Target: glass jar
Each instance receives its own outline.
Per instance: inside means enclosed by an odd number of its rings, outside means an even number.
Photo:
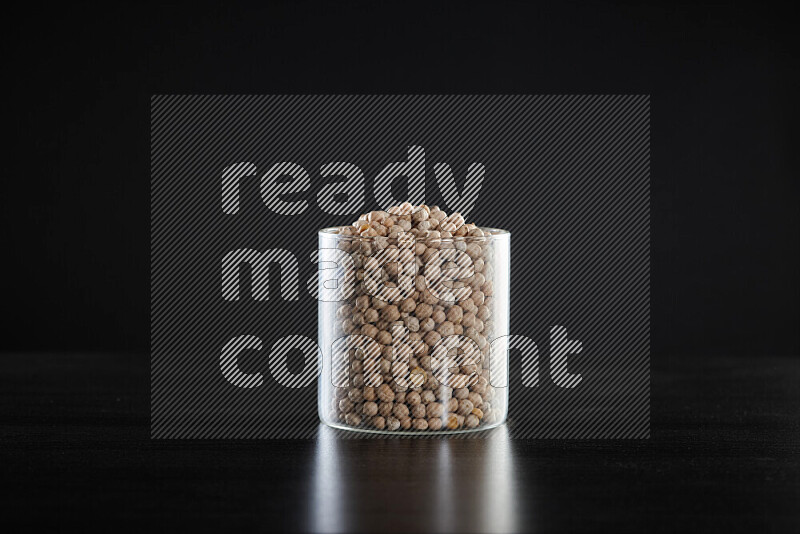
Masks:
[[[333,427],[369,432],[404,433],[445,433],[488,429],[505,422],[508,405],[508,369],[510,233],[502,229],[480,228],[482,235],[427,239],[405,233],[396,238],[342,235],[336,227],[319,231],[318,332],[323,359],[318,389],[318,408],[321,421]]]

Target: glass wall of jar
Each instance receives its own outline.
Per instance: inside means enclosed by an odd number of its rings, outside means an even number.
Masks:
[[[491,428],[505,422],[508,405],[508,369],[510,232],[483,227],[467,236],[430,239],[405,233],[392,237],[349,235],[340,228],[330,228],[319,231],[319,341],[323,357],[318,393],[319,416],[327,425],[360,431],[402,433],[459,432]]]

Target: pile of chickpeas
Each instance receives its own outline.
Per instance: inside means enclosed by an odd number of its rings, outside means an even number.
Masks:
[[[338,228],[339,248],[348,252],[353,261],[355,289],[350,299],[339,304],[336,313],[337,334],[368,336],[374,351],[349,348],[342,358],[347,369],[347,387],[335,387],[330,411],[332,420],[350,427],[392,431],[426,431],[472,429],[492,424],[501,419],[500,408],[491,406],[495,392],[490,383],[489,364],[493,324],[492,242],[480,227],[467,223],[459,213],[447,214],[436,206],[402,204],[384,211],[374,211],[362,216],[350,226]],[[412,254],[416,270],[412,291],[396,301],[384,300],[370,294],[364,280],[370,257],[383,250]],[[449,298],[439,298],[424,275],[426,263],[442,255],[436,253],[449,248],[463,252],[470,260],[473,275],[460,281],[451,281]],[[396,287],[399,261],[384,264],[380,273],[381,281],[388,288]],[[454,335],[470,341],[461,346],[448,348],[456,357],[449,360],[435,357],[443,350],[441,340]],[[437,371],[436,363],[449,362],[446,381]],[[413,244],[405,250],[397,240],[413,236]]]

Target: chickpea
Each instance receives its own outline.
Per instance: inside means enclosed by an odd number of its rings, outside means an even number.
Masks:
[[[386,417],[390,416],[392,413],[394,405],[392,402],[381,402],[378,406],[378,412],[381,416]]]
[[[448,401],[447,406],[447,412],[456,412],[459,406],[459,402],[458,399],[454,398],[450,398]]]
[[[415,418],[413,421],[413,428],[417,430],[424,430],[428,429],[428,421],[422,418]]]
[[[439,300],[437,296],[432,293],[429,289],[424,289],[422,292],[422,297],[423,303],[426,303],[432,306],[433,305],[437,304]]]
[[[395,354],[395,360],[407,360],[411,358],[414,353],[413,349],[406,343],[402,342],[398,342],[393,345],[393,350]]]
[[[473,363],[469,363],[462,365],[460,368],[461,373],[468,376],[476,374],[478,370],[478,368],[477,364]]]
[[[379,331],[375,325],[369,324],[365,324],[361,329],[361,334],[365,335],[371,338],[375,339]]]
[[[441,339],[441,334],[433,330],[426,333],[425,337],[423,338],[426,344],[431,347],[435,346]]]
[[[480,257],[483,253],[482,248],[476,243],[471,243],[467,245],[465,251],[470,258],[474,260]]]
[[[410,412],[408,407],[404,404],[395,404],[392,414],[401,419],[408,417]]]
[[[454,326],[452,322],[448,321],[443,321],[439,326],[436,331],[443,337],[447,337],[454,334]]]
[[[351,315],[353,310],[352,306],[345,304],[338,308],[336,314],[337,319],[343,320]]]
[[[378,372],[372,372],[365,375],[365,384],[370,387],[377,387],[381,385],[383,381],[382,375]]]
[[[418,274],[415,278],[415,290],[421,292],[426,288],[427,283],[424,275]],[[417,306],[418,308],[420,304],[418,301]],[[415,296],[415,301],[417,298]]]
[[[418,405],[422,402],[420,394],[412,391],[406,395],[405,401],[409,406],[413,407]]]
[[[406,378],[409,373],[409,366],[405,361],[401,360],[396,360],[392,365],[392,376],[396,378]]]
[[[480,337],[477,331],[474,326],[467,328],[464,333],[465,336],[477,342],[477,339]]]
[[[469,312],[474,314],[477,310],[477,307],[472,299],[473,298],[467,298],[461,301],[460,300],[460,305],[465,312]]]
[[[453,305],[448,311],[446,316],[447,320],[454,324],[458,324],[461,323],[463,316],[463,309],[457,305]]]
[[[395,431],[399,429],[401,425],[400,424],[400,420],[395,417],[388,417],[386,420],[387,429],[393,431]]]
[[[472,413],[474,406],[471,401],[467,399],[464,399],[459,402],[458,410],[457,413],[461,415],[467,415]]]
[[[383,402],[388,403],[392,402],[395,398],[395,393],[392,389],[388,384],[382,384],[377,391],[377,395],[379,399]]]
[[[483,351],[487,350],[486,348],[489,344],[486,337],[494,331],[494,325],[493,321],[489,320],[484,323],[484,327],[483,332],[484,336],[482,337],[483,341],[478,343],[480,349]]]
[[[393,278],[397,276],[399,268],[398,262],[387,262],[384,267],[384,272],[387,278]]]
[[[381,211],[373,211],[366,215],[365,219],[370,222],[380,222],[384,220],[388,217],[388,213]]]
[[[350,319],[346,319],[341,323],[341,327],[342,331],[346,334],[350,334],[354,331],[356,327]]]
[[[378,405],[374,402],[365,402],[362,406],[362,412],[365,416],[370,417],[375,416],[378,412]]]
[[[354,403],[350,400],[348,398],[344,398],[344,399],[339,400],[338,406],[340,410],[341,411],[346,413],[352,411],[354,407]]]
[[[470,392],[467,398],[475,407],[480,407],[483,403],[483,399],[481,395],[473,391],[474,392]]]
[[[464,389],[468,387],[474,381],[476,377],[474,375],[462,374],[458,374],[451,376],[450,381],[451,386],[457,389]]]
[[[376,323],[379,319],[379,312],[375,308],[371,308],[366,309],[364,313],[364,320],[368,323]]]
[[[487,281],[481,288],[482,291],[484,295],[488,297],[493,295],[493,284],[491,280],[487,280]]]
[[[471,281],[470,286],[475,290],[479,290],[485,283],[485,276],[479,272],[476,272]]]
[[[472,391],[478,395],[482,396],[485,393],[486,389],[487,380],[483,377],[479,377],[475,384],[472,385]]]
[[[415,210],[412,214],[412,222],[419,223],[423,221],[427,221],[430,216],[430,212],[425,206],[421,206],[419,209]]]
[[[477,416],[473,414],[470,414],[466,416],[465,423],[464,423],[467,428],[475,428],[480,424],[480,420]]]
[[[441,417],[444,412],[444,406],[440,403],[434,402],[430,402],[427,406],[426,412],[429,417]]]
[[[357,388],[351,388],[348,393],[348,399],[354,403],[360,403],[363,399],[363,395],[361,389]]]
[[[442,427],[442,420],[438,418],[429,418],[427,422],[428,422],[428,428],[431,430],[435,430],[433,431],[440,430]]]
[[[450,430],[455,430],[459,428],[460,426],[457,416],[454,414],[450,414],[447,416],[446,423],[446,427]]]
[[[384,345],[390,345],[392,342],[392,337],[391,333],[385,330],[380,330],[375,337],[375,339],[379,344]]]
[[[381,314],[381,318],[389,322],[397,321],[400,317],[400,313],[397,306],[393,305],[388,305],[382,309]]]
[[[434,393],[440,388],[440,383],[431,372],[427,378],[426,386],[430,391]]]
[[[415,300],[409,297],[410,298],[407,298],[402,302],[400,307],[401,311],[406,312],[412,312],[416,309],[416,304]]]
[[[363,374],[367,374],[375,372],[379,369],[379,361],[376,357],[371,354],[369,358],[362,361],[356,362],[361,365]]]
[[[369,306],[370,298],[366,295],[362,295],[356,298],[356,308],[359,310],[366,310]]]
[[[434,329],[436,324],[434,320],[432,318],[428,317],[421,322],[419,330],[424,332],[428,332]]]
[[[476,317],[475,322],[474,329],[479,333],[484,331],[485,327],[484,322],[477,318]]]
[[[466,388],[459,388],[454,390],[454,397],[459,400],[466,399],[467,399],[469,394],[469,390]]]

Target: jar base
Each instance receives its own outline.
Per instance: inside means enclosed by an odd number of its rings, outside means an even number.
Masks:
[[[449,435],[472,434],[494,429],[505,424],[505,420],[492,424],[469,429],[443,430],[380,430],[372,428],[359,428],[337,423],[330,422],[320,419],[327,426],[339,430],[344,430],[356,434],[369,434],[391,436],[414,437],[434,437],[442,435]]]

